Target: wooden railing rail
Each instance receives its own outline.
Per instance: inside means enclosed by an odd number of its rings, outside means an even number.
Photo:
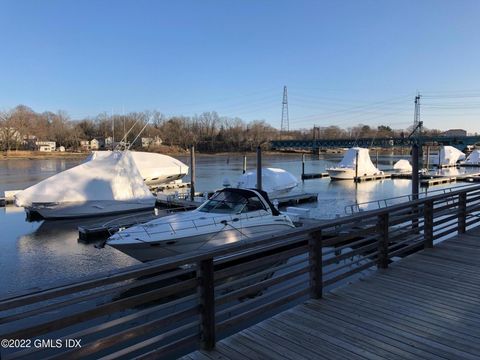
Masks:
[[[218,339],[309,297],[320,298],[325,290],[345,280],[351,280],[377,269],[387,269],[393,258],[406,256],[421,249],[434,247],[435,242],[457,233],[463,233],[480,222],[480,185],[458,190],[326,222],[309,225],[277,235],[259,238],[223,246],[209,252],[196,252],[131,267],[115,273],[104,274],[84,280],[0,300],[0,338],[13,339],[82,339],[82,347],[73,349],[36,348],[22,349],[2,349],[1,358],[80,358],[85,356],[115,358],[154,358],[178,355],[187,349],[201,348],[212,349]]]

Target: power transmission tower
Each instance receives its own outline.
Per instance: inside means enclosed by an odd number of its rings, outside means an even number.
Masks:
[[[284,86],[283,94],[282,109],[281,128],[281,132],[284,133],[289,131],[289,122],[288,105],[287,86]]]
[[[421,96],[418,92],[415,98],[415,103],[414,118],[413,131],[415,135],[421,135],[421,129],[423,124],[420,120],[420,100]]]

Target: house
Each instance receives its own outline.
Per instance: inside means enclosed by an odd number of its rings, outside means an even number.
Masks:
[[[449,129],[442,134],[443,136],[454,137],[460,137],[467,136],[467,131],[462,129]]]
[[[101,144],[100,140],[96,139],[92,139],[90,142],[90,149],[93,150],[99,150],[101,146]]]
[[[51,152],[56,150],[56,142],[54,141],[36,141],[35,145],[36,145],[37,150],[41,152]]]
[[[86,140],[81,140],[80,142],[80,146],[81,150],[85,151],[89,151],[90,149],[90,141]]]
[[[160,137],[156,136],[155,138],[147,137],[142,137],[141,140],[142,146],[143,148],[147,148],[151,146],[160,146],[162,143],[163,142]]]

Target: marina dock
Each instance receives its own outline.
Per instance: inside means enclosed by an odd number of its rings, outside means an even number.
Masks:
[[[187,359],[286,359],[335,358],[362,359],[421,358],[478,359],[480,334],[478,306],[480,269],[477,262],[480,255],[480,186],[474,186],[328,221],[306,223],[303,227],[272,236],[229,244],[206,251],[198,251],[137,265],[48,288],[41,288],[0,300],[0,339],[82,339],[82,348],[10,348],[1,350],[1,358],[31,359],[100,358],[170,359],[183,356]]]

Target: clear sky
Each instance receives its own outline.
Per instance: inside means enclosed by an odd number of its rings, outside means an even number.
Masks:
[[[422,118],[427,128],[463,127],[472,132],[480,131],[480,0],[332,0],[328,1],[232,0],[120,1],[116,0],[0,0],[0,109],[6,110],[23,103],[37,111],[65,109],[74,119],[104,112],[124,112],[156,109],[168,115],[188,115],[215,110],[221,115],[242,117],[246,121],[264,119],[276,127],[280,126],[283,84],[289,87],[290,129],[332,125],[346,127],[362,123],[374,126],[380,124],[401,128],[413,123],[413,99],[418,90],[422,95]]]

